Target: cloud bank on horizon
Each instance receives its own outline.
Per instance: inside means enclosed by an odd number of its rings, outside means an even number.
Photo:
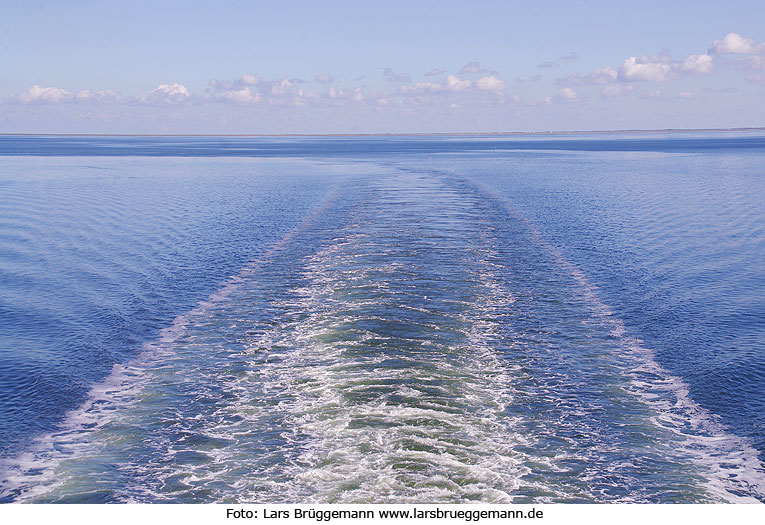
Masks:
[[[188,88],[183,78],[172,78],[143,93],[124,94],[117,85],[105,90],[84,85],[75,90],[53,85],[34,84],[14,93],[0,94],[0,132],[82,133],[326,133],[535,131],[558,129],[651,129],[669,127],[740,127],[765,125],[765,43],[731,31],[712,42],[700,43],[698,51],[679,57],[667,51],[626,56],[620,61],[584,71],[574,71],[580,59],[577,51],[537,64],[538,73],[525,79],[519,71],[499,71],[474,60],[450,71],[436,67],[421,71],[405,71],[392,67],[378,67],[378,79],[365,76],[346,81],[343,71],[308,71],[308,80],[298,77],[266,78],[257,72],[244,72],[235,79],[211,79],[202,90]]]

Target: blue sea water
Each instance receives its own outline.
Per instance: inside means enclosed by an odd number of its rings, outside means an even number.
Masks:
[[[0,137],[0,501],[67,502],[589,502],[597,501],[701,502],[765,500],[765,133],[731,132],[522,136],[320,137]]]

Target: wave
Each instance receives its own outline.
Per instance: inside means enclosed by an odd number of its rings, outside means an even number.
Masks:
[[[2,466],[2,499],[39,502],[147,501],[220,502],[392,502],[755,501],[763,498],[763,467],[749,443],[729,432],[691,399],[686,383],[660,367],[653,355],[600,298],[596,286],[505,199],[471,182],[443,173],[385,169],[385,173],[351,183],[256,261],[248,265],[208,300],[178,318],[132,362],[116,366],[107,380],[93,388],[86,403],[68,416],[60,431],[41,437],[34,448]]]

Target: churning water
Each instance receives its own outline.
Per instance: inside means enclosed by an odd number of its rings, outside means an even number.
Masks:
[[[333,138],[329,139],[4,137],[0,139],[0,492],[1,501],[66,502],[591,502],[595,501],[676,502],[756,501],[765,499],[765,274],[765,137],[757,133],[723,134],[506,137]]]

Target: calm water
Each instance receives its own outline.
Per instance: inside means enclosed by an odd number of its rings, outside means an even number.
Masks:
[[[67,502],[581,502],[604,501],[700,502],[765,500],[765,133],[693,134],[484,137],[288,138],[152,137],[0,137],[0,501]]]

